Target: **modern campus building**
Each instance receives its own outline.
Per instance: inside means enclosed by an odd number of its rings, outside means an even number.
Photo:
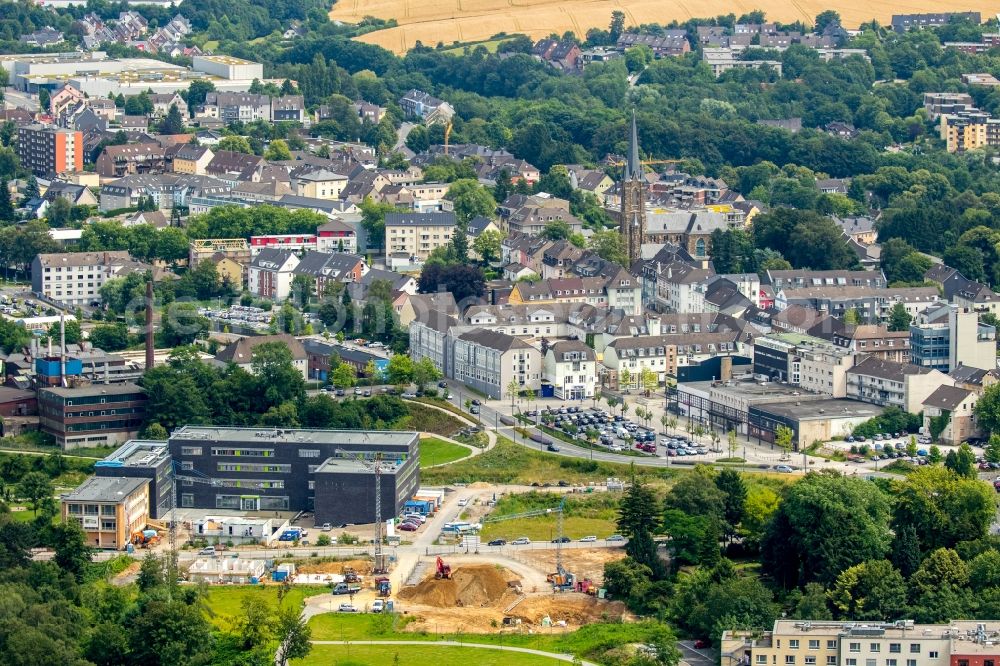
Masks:
[[[397,515],[419,487],[419,438],[416,432],[392,431],[363,431],[186,426],[172,432],[169,449],[177,471],[178,506],[183,508],[226,509],[248,512],[314,511],[317,523],[370,523],[375,519],[374,475],[370,463],[362,464],[358,458],[371,462],[379,455],[383,461],[381,482],[383,519]]]
[[[150,518],[161,519],[168,515],[170,510],[170,494],[173,488],[173,478],[171,474],[172,461],[165,441],[130,440],[116,450],[104,459],[94,464],[96,477],[148,479],[149,483],[149,503],[148,514]]]

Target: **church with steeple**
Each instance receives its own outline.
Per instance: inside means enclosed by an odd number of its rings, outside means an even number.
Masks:
[[[641,258],[641,247],[646,234],[646,183],[639,154],[639,150],[635,112],[633,111],[628,157],[625,165],[621,189],[621,202],[619,216],[620,228],[624,247],[630,266]]]

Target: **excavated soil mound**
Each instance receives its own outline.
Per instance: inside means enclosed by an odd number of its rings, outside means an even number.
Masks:
[[[622,602],[599,600],[593,597],[577,594],[563,594],[529,597],[517,605],[511,612],[511,616],[521,619],[523,623],[539,625],[547,615],[553,623],[565,620],[568,625],[580,626],[606,618],[610,620],[622,619],[626,609]]]
[[[399,593],[398,597],[418,604],[443,608],[459,606],[464,607],[492,607],[500,605],[505,598],[513,599],[517,595],[507,586],[507,581],[515,579],[505,570],[492,565],[474,565],[457,568],[453,573],[451,579],[435,579],[432,573],[418,585],[402,589]]]

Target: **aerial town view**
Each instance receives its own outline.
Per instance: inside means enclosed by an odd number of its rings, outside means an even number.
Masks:
[[[0,14],[0,666],[1000,666],[1000,4],[953,0],[870,3],[613,0],[4,0]]]

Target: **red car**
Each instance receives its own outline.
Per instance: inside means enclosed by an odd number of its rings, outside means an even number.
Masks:
[[[705,639],[699,639],[695,641],[694,646],[696,649],[700,649],[709,647],[711,643]]]
[[[398,530],[405,531],[417,531],[418,526],[413,523],[403,523],[398,526]]]

